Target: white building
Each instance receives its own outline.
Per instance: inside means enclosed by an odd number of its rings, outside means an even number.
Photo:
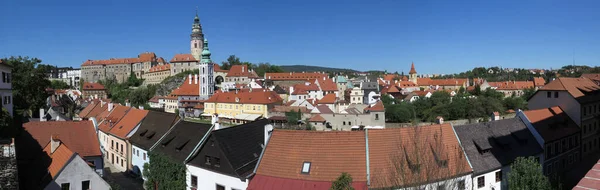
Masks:
[[[2,62],[2,60],[0,60],[0,71],[2,74],[2,80],[0,84],[0,93],[1,107],[6,109],[12,117],[13,113],[13,109],[12,82],[11,84],[12,78],[12,66]]]

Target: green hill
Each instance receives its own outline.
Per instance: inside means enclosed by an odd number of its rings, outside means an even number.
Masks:
[[[338,68],[322,67],[318,66],[300,65],[280,65],[280,68],[284,70],[286,72],[313,72],[317,71],[334,72],[360,72],[355,70],[350,69]]]

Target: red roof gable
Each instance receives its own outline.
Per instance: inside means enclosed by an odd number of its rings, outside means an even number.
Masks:
[[[258,76],[253,70],[249,69],[247,65],[232,65],[226,76],[227,77],[242,77],[255,78],[259,78]]]
[[[252,92],[248,91],[228,92],[216,93],[204,102],[211,103],[238,103],[243,104],[241,103],[248,104],[264,104],[281,103],[283,100],[279,95],[272,91],[262,90],[253,90]]]
[[[306,80],[323,78],[328,76],[327,74],[319,73],[295,73],[292,72],[288,73],[265,73],[265,79],[274,80],[272,81],[285,80]]]
[[[83,90],[106,90],[104,86],[102,84],[98,83],[85,82],[83,85]]]
[[[193,75],[192,76],[191,78],[188,76],[183,82],[180,87],[179,87],[171,92],[171,95],[180,96],[199,96],[200,94],[200,85],[201,81],[198,79],[200,78]],[[190,85],[190,79],[193,79],[192,80]]]
[[[145,53],[139,54],[138,58],[113,58],[106,60],[88,60],[81,65],[84,66],[101,65],[120,64],[130,64],[135,63],[148,62],[155,61],[156,59],[156,55],[152,52],[147,52]]]
[[[82,156],[100,156],[102,155],[97,135],[94,127],[92,121],[47,121],[45,122],[30,122],[23,124],[24,129],[31,134],[32,137],[43,147],[49,143],[51,135],[59,135],[61,142],[70,147],[71,150],[78,153]]]
[[[335,93],[330,93],[326,95],[322,98],[323,99],[318,100],[318,104],[333,104],[335,103],[337,98],[336,97]]]
[[[176,54],[171,60],[170,62],[172,63],[181,62],[195,62],[199,61],[194,58],[193,55],[189,54]]]
[[[153,66],[153,67],[149,69],[148,73],[157,72],[170,70],[170,64],[165,64],[163,65],[159,65]]]
[[[384,105],[383,105],[382,101],[379,101],[377,102],[373,105],[365,108],[364,110],[366,111],[377,112],[381,112],[385,111]]]

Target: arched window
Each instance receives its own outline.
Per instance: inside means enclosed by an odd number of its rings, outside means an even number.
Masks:
[[[205,68],[203,66],[202,71],[203,75],[205,72]]]
[[[202,82],[204,85],[205,81],[205,77],[203,77]]]
[[[198,48],[197,45],[199,44],[195,43],[194,44],[194,48]]]

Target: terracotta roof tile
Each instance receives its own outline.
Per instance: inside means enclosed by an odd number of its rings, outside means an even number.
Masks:
[[[468,83],[468,79],[437,79],[423,78],[419,78],[417,81],[418,85],[421,86],[460,86],[464,84]]]
[[[199,78],[194,75],[190,78],[189,75],[180,86],[176,89],[174,89],[171,93],[171,95],[180,96],[199,96],[200,92],[200,86],[201,80],[200,82]],[[191,78],[192,80],[190,85],[190,80]]]
[[[98,83],[95,83],[85,82],[82,87],[83,87],[83,90],[105,90],[105,88],[102,84]]]
[[[214,72],[227,72],[230,70],[227,70],[221,69],[220,65],[218,64],[214,64],[213,67]]]
[[[149,111],[147,110],[141,110],[133,108],[132,109],[128,111],[126,115],[117,123],[111,128],[109,133],[113,135],[122,139],[127,139],[126,135],[129,133],[145,118]]]
[[[53,178],[55,178],[58,173],[63,169],[66,164],[68,164],[71,159],[75,153],[68,148],[63,144],[61,143],[52,154],[51,149],[51,145],[49,142],[45,147],[43,151],[50,157],[51,161],[50,165],[48,167],[48,171]]]
[[[159,99],[165,98],[161,96],[155,96],[153,97],[149,100],[149,102],[158,103],[159,101]]]
[[[326,132],[320,131],[303,131],[281,130],[275,129],[272,133],[257,170],[257,174],[262,175],[290,179],[317,181],[334,181],[343,172],[349,173],[353,178],[354,182],[366,181],[366,165],[365,136],[363,132],[355,131],[330,131]],[[301,172],[304,162],[311,162],[309,174],[302,174]]]
[[[488,84],[492,87],[497,87],[497,90],[521,90],[535,87],[535,85],[534,81],[504,81],[500,82],[488,82]]]
[[[326,95],[322,98],[323,99],[318,100],[318,104],[335,104],[335,103],[337,99],[335,93],[330,93]]]
[[[232,65],[226,76],[227,77],[242,77],[255,78],[259,78],[257,74],[252,70],[249,71],[248,66],[246,65]]]
[[[317,114],[315,115],[308,120],[310,122],[325,122],[326,120],[321,116],[319,115],[321,114]]]
[[[337,91],[337,86],[335,82],[332,81],[334,80],[327,78],[318,78],[320,79],[315,79],[315,81],[314,83],[318,85],[322,91]]]
[[[195,62],[199,61],[194,58],[193,55],[189,54],[176,54],[171,60],[170,62],[172,63],[181,62]]]
[[[417,73],[414,65],[414,61],[411,65],[411,70],[410,68],[409,74],[416,74]]]
[[[555,107],[546,108],[534,110],[528,110],[523,112],[529,121],[540,135],[546,142],[556,140],[580,132],[580,129],[574,121],[559,107],[555,105]]]
[[[326,105],[318,105],[317,107],[316,105],[314,109],[316,109],[320,112],[318,113],[325,114],[333,114],[334,112]]]
[[[162,65],[157,65],[150,68],[148,72],[149,73],[164,71],[166,71],[170,70],[170,64],[164,64]]]
[[[48,145],[51,135],[55,134],[60,136],[61,142],[70,147],[71,150],[78,153],[82,156],[101,156],[100,147],[94,126],[93,125],[92,121],[48,121],[44,122],[30,122],[23,124],[24,129],[31,134],[32,137],[42,146]]]
[[[600,86],[599,86],[589,79],[587,78],[571,78],[561,77],[557,79],[550,82],[543,87],[538,90],[545,91],[547,90],[552,91],[567,91],[576,99],[584,96],[588,92],[596,91],[600,90]]]
[[[398,81],[396,84],[397,87],[403,88],[414,87],[418,87],[417,84],[414,83],[410,81]]]
[[[278,103],[280,104],[283,100],[279,95],[272,91],[262,90],[253,90],[252,92],[248,91],[239,91],[238,93],[234,92],[228,92],[216,93],[204,102],[217,103],[230,103],[261,104],[269,104]]]
[[[149,62],[154,61],[156,60],[156,56],[155,54],[151,52],[146,52],[148,53],[143,53],[139,54],[138,58],[113,58],[106,60],[88,60],[81,65],[82,66],[102,65],[121,64],[129,64],[134,63]]]
[[[101,122],[98,128],[102,131],[106,133],[109,133],[110,129],[114,127],[116,123],[123,119],[126,114],[130,109],[130,107],[118,105],[115,105],[115,106],[112,111],[108,112],[108,111],[104,112],[109,114],[106,114],[106,116],[102,117],[102,115],[97,118],[97,122]]]
[[[92,102],[86,106],[83,110],[78,113],[80,114],[78,114],[80,118],[86,118],[87,115],[98,105],[99,105],[99,102]]]
[[[370,188],[384,188],[394,186],[409,186],[416,182],[422,182],[426,180],[437,181],[446,178],[466,174],[472,172],[465,156],[451,125],[449,124],[436,125],[376,130],[368,130],[369,144],[370,172],[372,181]],[[420,164],[419,168],[420,172],[412,172],[410,165],[414,164],[415,168],[418,162]],[[398,176],[404,176],[404,180],[399,179]],[[435,155],[438,155],[438,162]]]
[[[88,119],[93,117],[96,118],[102,113],[107,110],[108,106],[106,102],[103,106],[101,103],[97,103],[99,104],[93,108],[93,109],[83,118]]]
[[[590,189],[600,189],[600,160],[598,160],[593,166],[579,182],[573,189],[589,190]]]
[[[327,74],[319,73],[295,73],[291,72],[289,73],[265,73],[265,79],[276,81],[289,80],[307,80],[323,78],[328,76]]]
[[[375,112],[381,112],[385,111],[384,105],[383,105],[382,101],[379,101],[377,102],[373,105],[365,108],[364,110],[366,111]]]
[[[535,77],[533,81],[534,81],[534,85],[537,87],[540,87],[545,85],[545,83],[546,83],[544,78],[540,77]]]

